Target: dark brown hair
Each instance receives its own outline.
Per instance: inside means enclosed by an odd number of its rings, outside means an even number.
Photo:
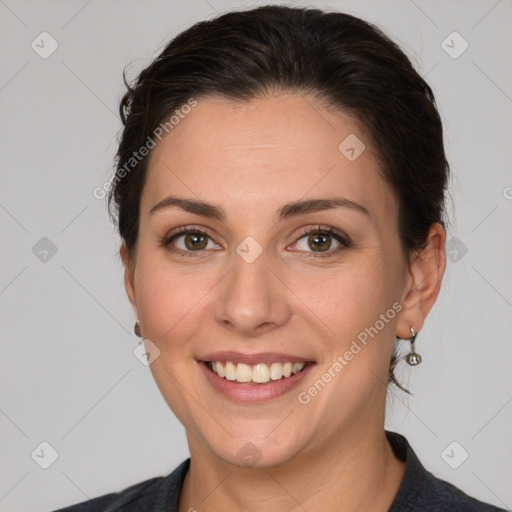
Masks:
[[[116,175],[108,196],[109,213],[120,234],[130,259],[134,257],[138,235],[140,200],[146,176],[148,156],[132,161],[134,153],[155,139],[155,129],[192,98],[219,95],[235,101],[248,100],[278,91],[310,94],[331,106],[352,116],[367,134],[378,155],[383,176],[391,186],[398,202],[398,230],[404,254],[409,257],[413,252],[425,248],[430,226],[438,221],[445,228],[445,192],[449,175],[449,166],[444,153],[442,124],[431,88],[415,70],[405,53],[377,27],[356,17],[338,12],[271,5],[245,11],[229,12],[210,20],[197,23],[171,40],[155,60],[129,85],[124,75],[127,90],[119,104],[123,127],[116,158]],[[396,380],[394,370],[399,357],[395,347],[389,370],[389,380],[408,393]]]

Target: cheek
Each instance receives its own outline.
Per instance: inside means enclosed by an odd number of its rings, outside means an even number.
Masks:
[[[370,320],[377,318],[386,302],[387,291],[386,272],[380,259],[367,254],[359,258],[356,254],[347,264],[321,274],[317,272],[314,276],[294,278],[293,289],[306,305],[336,333],[351,334],[351,330],[359,327]]]
[[[195,274],[189,270],[180,270],[175,267],[171,267],[164,262],[150,261],[148,258],[147,262],[140,261],[136,292],[139,305],[139,314],[141,322],[144,327],[144,335],[148,338],[154,338],[158,344],[162,344],[161,350],[167,350],[171,348],[170,341],[187,340],[187,333],[197,330],[197,317],[204,308],[208,297],[208,291],[215,286],[215,278],[206,274]]]
[[[343,370],[335,373],[345,376],[337,380],[342,389],[352,385],[354,381],[359,383],[370,375],[369,370],[376,374],[383,374],[388,363],[387,359],[391,341],[394,337],[396,312],[393,306],[397,297],[391,287],[392,269],[387,270],[380,255],[376,250],[373,257],[360,258],[357,264],[351,265],[344,269],[338,269],[321,279],[297,281],[295,288],[304,305],[300,314],[318,326],[318,340],[326,351],[325,366],[328,369],[338,357],[342,357]]]

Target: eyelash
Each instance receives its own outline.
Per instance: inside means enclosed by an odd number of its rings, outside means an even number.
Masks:
[[[315,253],[306,251],[304,257],[312,259],[330,257],[351,246],[350,238],[331,227],[319,225],[313,228],[306,228],[300,232],[295,243],[306,236],[312,234],[321,234],[330,236],[338,241],[341,245],[333,250]],[[173,248],[170,243],[180,236],[192,233],[196,234],[200,234],[211,239],[211,236],[205,231],[199,228],[189,226],[178,231],[167,234],[159,240],[159,245],[170,252],[191,257],[197,256],[205,250],[191,251],[184,251],[180,249]]]

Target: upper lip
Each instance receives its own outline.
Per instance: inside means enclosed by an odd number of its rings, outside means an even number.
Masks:
[[[207,354],[201,357],[197,358],[200,361],[210,362],[221,361],[223,362],[228,361],[235,363],[241,363],[249,365],[254,365],[260,363],[270,364],[277,362],[284,363],[288,362],[295,363],[313,363],[313,360],[297,356],[287,354],[267,352],[263,353],[246,354],[233,351],[224,351]]]

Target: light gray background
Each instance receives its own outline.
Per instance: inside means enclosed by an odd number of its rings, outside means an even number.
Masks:
[[[116,109],[123,90],[122,69],[129,62],[131,78],[151,60],[166,41],[195,22],[231,9],[252,7],[256,3],[217,0],[165,1],[40,1],[0,0],[0,36],[2,64],[0,69],[1,149],[0,222],[1,230],[0,298],[1,324],[0,427],[1,431],[0,511],[47,511],[123,488],[153,476],[165,475],[189,455],[183,429],[164,402],[147,368],[132,355],[138,340],[132,332],[134,318],[124,290],[121,264],[115,255],[119,242],[106,214],[105,202],[93,198],[92,189],[103,184],[110,171],[120,124]],[[448,210],[453,221],[447,236],[461,241],[451,252],[440,296],[416,342],[424,363],[413,369],[401,365],[398,374],[415,395],[414,399],[397,392],[390,396],[386,428],[405,434],[427,469],[479,499],[507,508],[512,507],[512,389],[511,362],[512,274],[511,259],[512,198],[511,151],[512,73],[510,65],[512,4],[510,0],[428,2],[424,1],[329,1],[293,4],[326,7],[352,13],[377,24],[401,44],[433,87],[445,125],[447,154],[455,175],[450,188],[455,207]],[[30,46],[43,30],[49,32],[60,46],[48,59],[41,58]],[[45,440],[58,451],[58,459],[47,469],[42,469],[30,455]],[[456,30],[470,45],[456,60],[446,53],[441,43]],[[452,469],[441,454],[454,440],[470,455],[458,469]],[[42,237],[48,237],[59,250],[44,263],[31,250]],[[457,445],[450,459],[460,458],[462,451]],[[461,40],[448,44],[460,49]]]

